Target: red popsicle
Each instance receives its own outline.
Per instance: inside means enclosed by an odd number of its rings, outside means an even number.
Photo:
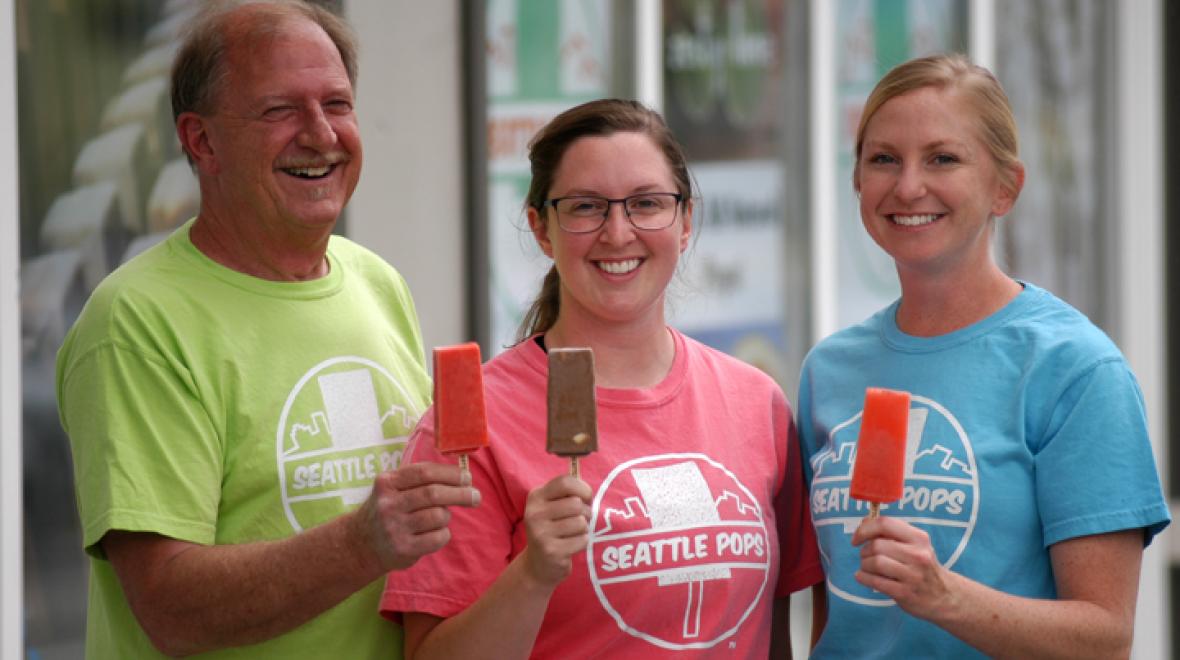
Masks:
[[[853,498],[870,502],[870,519],[878,516],[880,504],[894,501],[902,497],[906,457],[906,443],[911,396],[909,392],[869,387],[866,392],[850,488],[850,494]]]
[[[438,347],[433,351],[434,369],[434,407],[436,448],[443,454],[458,454],[460,467],[465,473],[469,473],[467,454],[488,445],[488,438],[479,344],[472,342],[461,345]]]

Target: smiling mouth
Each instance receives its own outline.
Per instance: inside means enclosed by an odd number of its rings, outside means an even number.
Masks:
[[[904,226],[914,227],[929,224],[940,218],[941,214],[900,215],[895,214],[887,216],[893,223]]]
[[[607,273],[618,275],[626,274],[638,268],[642,260],[638,258],[633,258],[616,261],[595,261],[596,266]]]
[[[300,178],[313,180],[323,178],[330,174],[335,167],[335,164],[327,165],[307,167],[293,167],[279,168],[286,174]]]

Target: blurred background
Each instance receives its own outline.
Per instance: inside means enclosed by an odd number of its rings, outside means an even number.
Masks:
[[[1180,276],[1175,258],[1180,163],[1175,124],[1180,82],[1180,4],[1158,0],[519,0],[339,0],[323,3],[346,16],[357,30],[362,51],[358,106],[366,155],[364,176],[338,231],[381,253],[405,275],[415,295],[427,348],[476,339],[489,357],[507,346],[546,266],[525,228],[521,205],[529,180],[524,150],[534,131],[564,108],[601,96],[635,97],[659,109],[685,145],[699,190],[695,240],[669,301],[672,322],[686,333],[765,369],[794,400],[799,363],[814,342],[890,303],[899,293],[891,263],[862,231],[850,185],[853,135],[863,99],[885,70],[913,56],[943,51],[964,51],[996,72],[1011,98],[1019,124],[1028,181],[1014,212],[1001,221],[996,251],[1010,273],[1056,292],[1100,325],[1126,352],[1145,391],[1158,464],[1165,482],[1180,483],[1180,446],[1169,426],[1179,329],[1172,301]],[[196,214],[198,189],[172,132],[167,80],[180,29],[202,0],[0,0],[0,76],[0,162],[0,304],[0,658],[82,658],[87,573],[73,497],[70,455],[55,410],[52,361],[66,331],[100,278]],[[1180,533],[1174,524],[1147,551],[1141,583],[1134,658],[1179,658]]]

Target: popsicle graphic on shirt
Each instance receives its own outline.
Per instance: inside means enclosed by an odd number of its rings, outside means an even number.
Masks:
[[[694,463],[688,462],[649,469],[634,469],[632,476],[643,499],[646,512],[653,530],[672,528],[682,528],[721,523],[721,517],[712,493],[701,471]],[[684,638],[696,638],[699,634],[705,580],[730,579],[731,573],[727,567],[696,567],[686,572],[661,574],[658,579],[659,586],[686,584],[688,590],[683,625]]]
[[[470,342],[465,344],[435,348],[433,353],[434,365],[434,406],[436,447],[441,454],[458,454],[460,469],[469,476],[468,454],[488,445],[488,436],[479,344]]]
[[[906,470],[908,425],[911,397],[908,392],[870,387],[866,391],[860,430],[858,438],[849,494],[856,499],[870,502],[870,519],[878,516],[880,504],[896,501],[902,497]]]

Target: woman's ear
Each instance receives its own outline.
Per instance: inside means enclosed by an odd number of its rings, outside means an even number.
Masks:
[[[680,240],[680,252],[683,253],[689,245],[692,233],[693,223],[692,224],[694,207],[692,198],[688,198],[683,203],[683,216]]]
[[[530,205],[527,208],[526,214],[530,230],[542,251],[546,256],[552,259],[553,255],[552,243],[548,235],[548,226],[538,210]]]
[[[1013,207],[1022,189],[1025,178],[1025,168],[1021,162],[1017,161],[1009,167],[1010,178],[1006,181],[1001,180],[991,211],[994,217],[1000,217],[1006,215]]]

